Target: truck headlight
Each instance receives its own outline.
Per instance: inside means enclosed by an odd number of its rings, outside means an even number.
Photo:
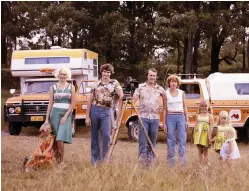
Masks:
[[[20,107],[16,107],[15,109],[15,113],[19,113],[17,114],[21,113],[21,108]]]
[[[13,108],[9,108],[9,113],[13,114],[15,111],[15,109]]]

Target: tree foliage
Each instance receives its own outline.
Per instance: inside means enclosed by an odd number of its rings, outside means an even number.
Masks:
[[[237,2],[230,1],[178,2],[153,2],[133,1],[111,2],[82,2],[60,1],[2,1],[1,43],[2,53],[2,66],[9,65],[12,51],[16,49],[47,49],[54,45],[70,48],[86,48],[98,52],[100,64],[107,62],[113,63],[117,69],[116,75],[122,78],[127,74],[139,79],[144,78],[143,74],[148,67],[157,67],[163,76],[166,71],[172,73],[195,73],[202,72],[204,67],[208,68],[206,72],[218,72],[220,64],[235,65],[243,64],[240,71],[248,72],[249,49],[248,45],[249,15],[249,3],[245,1]]]

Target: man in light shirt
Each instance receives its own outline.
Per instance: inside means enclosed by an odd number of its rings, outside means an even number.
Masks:
[[[139,98],[139,114],[142,120],[144,126],[152,143],[154,148],[156,147],[156,142],[158,133],[160,113],[163,109],[163,121],[165,121],[166,109],[166,105],[164,95],[165,97],[165,90],[160,86],[156,83],[157,77],[157,70],[154,68],[149,68],[147,75],[147,80],[145,83],[139,84],[139,87],[135,91],[133,97],[133,101],[134,105]],[[147,138],[143,129],[139,122],[139,162],[144,165],[151,165],[153,161],[154,157],[151,149],[148,144]],[[163,128],[166,129],[165,123],[163,123]],[[160,108],[161,103],[163,103],[163,108]]]

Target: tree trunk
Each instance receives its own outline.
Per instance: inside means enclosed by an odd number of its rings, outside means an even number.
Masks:
[[[73,48],[77,48],[77,30],[73,30],[72,35],[72,40],[71,47]]]
[[[246,33],[245,28],[244,26],[243,36],[242,45],[243,47],[242,48],[243,62],[243,67],[242,71],[245,72],[246,70],[246,49],[245,51],[246,47],[245,37]]]
[[[181,57],[181,51],[180,42],[178,38],[177,43],[177,54],[178,52],[177,57],[178,55],[177,60],[177,73],[180,73]]]
[[[185,37],[184,40],[184,51],[183,66],[183,74],[186,70],[186,64],[187,60],[186,62],[187,58],[188,44],[188,38]]]
[[[7,45],[6,41],[7,39],[5,38],[7,37],[2,34],[1,37],[1,56],[2,54],[1,59],[1,65],[7,65],[7,48],[6,43]]]
[[[248,37],[247,48],[247,62],[248,60],[247,65],[247,72],[249,72],[249,39]]]
[[[58,36],[58,44],[57,42],[58,46],[60,46],[62,45],[61,35],[60,33]]]
[[[198,54],[198,50],[200,41],[200,35],[201,31],[199,27],[198,27],[196,31],[194,42],[194,47],[193,62],[193,71],[194,73],[198,73],[198,62],[197,58]]]
[[[52,46],[56,46],[55,45],[54,37],[52,36],[51,36]]]
[[[184,74],[188,74],[192,73],[192,69],[193,53],[193,35],[191,32],[190,35],[188,37],[188,44],[187,48],[186,61],[185,67]],[[188,75],[187,79],[189,77]]]
[[[221,43],[218,42],[218,40],[215,35],[213,35],[212,40],[211,58],[211,69],[210,73],[219,72],[219,54],[221,46]]]

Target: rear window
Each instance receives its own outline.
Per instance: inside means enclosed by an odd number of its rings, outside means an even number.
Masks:
[[[249,95],[249,83],[235,83],[235,88],[237,92],[238,95]]]
[[[185,95],[186,99],[199,99],[200,97],[200,89],[199,84],[181,84],[180,87],[181,90],[185,91]]]
[[[25,64],[65,64],[70,63],[70,57],[39,57],[35,58],[25,58]]]

